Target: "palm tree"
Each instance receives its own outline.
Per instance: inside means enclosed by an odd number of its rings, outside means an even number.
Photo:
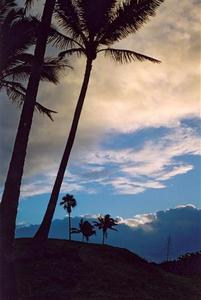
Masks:
[[[27,52],[30,46],[34,45],[36,40],[39,23],[34,17],[24,17],[24,9],[14,9],[8,8],[8,11],[4,10],[3,16],[1,16],[0,25],[0,91],[5,90],[9,98],[21,106],[25,98],[26,89],[24,85],[30,73],[34,57],[30,52]],[[58,59],[52,58],[46,58],[46,59],[43,65],[41,76],[41,80],[46,80],[57,84],[59,72],[63,67],[63,62],[61,63]],[[44,113],[52,120],[51,113],[55,112],[36,102],[35,107],[38,111]]]
[[[73,195],[67,194],[61,199],[64,201],[60,202],[60,205],[63,205],[63,208],[67,211],[68,215],[68,228],[69,236],[69,240],[71,240],[71,216],[72,208],[74,208],[77,204],[76,200]]]
[[[108,235],[107,231],[108,229],[116,231],[119,231],[115,228],[112,227],[118,225],[118,221],[114,219],[108,214],[104,215],[106,216],[100,216],[96,219],[98,219],[98,223],[97,221],[94,221],[94,225],[97,227],[102,230],[102,244],[106,243],[105,242],[105,239],[107,239]]]
[[[121,40],[134,33],[142,27],[149,19],[149,17],[154,16],[157,8],[164,0],[132,0],[128,1],[110,0],[95,0],[91,1],[79,0],[59,0],[56,9],[56,17],[61,28],[67,32],[66,38],[71,40],[71,48],[60,53],[60,58],[74,54],[78,56],[83,55],[86,59],[86,65],[84,77],[73,119],[66,145],[52,191],[46,212],[40,227],[34,238],[36,242],[40,240],[40,242],[47,239],[53,216],[56,206],[61,186],[75,138],[78,125],[87,90],[88,86],[93,62],[96,58],[98,54],[103,53],[115,61],[121,63],[128,63],[134,61],[143,61],[147,60],[159,64],[158,60],[131,50],[111,48],[112,44]],[[56,44],[64,46],[63,40],[57,39]]]
[[[83,221],[83,219],[81,219],[79,223],[79,228],[72,228],[71,232],[72,234],[77,233],[81,233],[83,238],[82,239],[83,242],[85,237],[86,240],[88,244],[89,238],[89,237],[97,233],[96,232],[94,229],[94,226],[88,221]]]
[[[6,179],[0,207],[0,264],[1,268],[0,277],[0,299],[5,300],[15,300],[17,297],[14,273],[14,268],[12,256],[15,231],[15,226],[20,190],[21,182],[23,171],[30,130],[31,128],[34,109],[36,102],[37,94],[43,68],[44,58],[52,16],[56,0],[46,0],[40,25],[39,26],[37,40],[28,83],[24,98],[22,111],[15,141],[12,155]],[[14,5],[14,1],[7,0],[0,3],[0,13],[5,11],[6,8]],[[0,21],[2,18],[1,14]]]

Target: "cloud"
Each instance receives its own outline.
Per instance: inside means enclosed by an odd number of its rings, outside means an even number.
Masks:
[[[167,209],[164,211],[159,211],[155,213],[141,214],[136,215],[131,218],[127,218],[117,217],[119,221],[119,224],[125,224],[134,229],[138,229],[138,227],[142,227],[143,225],[151,223],[151,225],[153,228],[161,222],[162,222],[166,219],[174,217],[174,222],[178,222],[181,223],[181,220],[184,223],[188,222],[189,219],[186,218],[187,214],[191,215],[190,220],[192,220],[192,216],[194,217],[193,218],[198,215],[201,214],[201,210],[197,209],[195,205],[188,203],[190,204],[187,204],[179,205],[172,209]],[[177,216],[181,215],[181,219],[177,219]],[[196,220],[199,221],[199,218]],[[168,226],[170,225],[168,222]]]
[[[183,208],[190,207],[196,209],[196,206],[192,204],[187,204],[185,205],[179,205],[175,207],[178,208]]]
[[[88,219],[95,219],[100,215],[94,214],[85,214],[80,216],[83,218]]]
[[[146,225],[155,221],[156,219],[156,215],[152,213],[148,214],[144,214],[136,215],[132,218],[128,218],[126,219],[118,216],[119,224],[125,224],[129,226],[129,227],[136,228],[140,226]],[[143,228],[145,228],[144,226]]]
[[[170,130],[155,140],[151,140],[151,137],[147,139],[140,149],[133,148],[113,149],[97,149],[95,152],[85,153],[83,158],[80,158],[79,164],[85,167],[86,161],[92,165],[94,164],[101,168],[101,173],[91,173],[94,175],[89,179],[93,181],[92,177],[101,185],[110,185],[117,194],[137,194],[151,188],[154,189],[158,189],[165,188],[167,185],[165,181],[169,180],[179,175],[186,174],[194,168],[193,164],[185,163],[184,156],[191,155],[200,155],[200,145],[201,139],[198,132],[196,130],[186,127],[177,127]],[[85,177],[88,173],[83,173]]]
[[[78,180],[74,179],[72,189],[78,190],[86,186],[86,181],[109,185],[118,193],[133,194],[142,192],[148,188],[164,188],[166,180],[170,179],[177,175],[186,173],[193,169],[193,165],[175,159],[183,155],[197,155],[199,140],[195,133],[189,128],[187,140],[181,131],[188,131],[181,128],[181,120],[191,118],[200,118],[200,71],[198,67],[200,63],[200,2],[193,0],[184,0],[176,6],[174,0],[164,1],[154,18],[135,35],[114,46],[131,49],[153,56],[162,60],[162,64],[158,65],[148,63],[135,63],[127,65],[118,65],[101,56],[94,62],[92,76],[69,165],[72,174],[77,175],[72,169],[77,161],[84,163],[83,170],[88,163],[96,162],[102,170],[86,173],[86,177],[78,171]],[[54,168],[54,174],[58,167],[70,126],[84,71],[85,61],[72,59],[73,71],[68,71],[58,87],[47,84],[41,84],[38,99],[44,104],[58,112],[53,123],[39,114],[35,114],[26,160],[23,191],[26,196],[33,195],[34,191],[44,193],[51,189],[48,180],[49,175],[43,177],[45,188],[35,178],[48,173]],[[158,140],[156,144],[149,141],[138,152],[131,149],[116,150],[102,149],[102,144],[105,138],[117,134],[128,135],[147,128],[158,128],[162,126],[173,129],[174,135]],[[0,122],[2,173],[0,179],[3,184],[9,162],[18,121],[19,113],[14,106],[7,103],[5,95],[0,104],[1,117]],[[30,185],[31,178],[36,181],[34,186]],[[109,171],[108,166],[112,163],[115,166]],[[124,176],[124,185],[121,183]],[[94,192],[93,188],[88,191]],[[118,162],[120,167],[116,168]]]
[[[148,137],[144,143],[139,147],[134,148],[108,149],[102,146],[95,147],[89,152],[84,150],[76,161],[72,161],[70,170],[66,171],[64,181],[62,185],[61,192],[82,192],[92,194],[97,193],[99,189],[109,188],[111,193],[129,195],[133,195],[141,193],[149,189],[163,189],[169,186],[168,180],[172,179],[176,176],[185,174],[193,170],[194,166],[186,162],[184,158],[189,155],[194,155],[196,156],[200,154],[200,143],[201,139],[196,129],[192,129],[185,127],[171,128],[158,138],[153,139]],[[55,179],[57,167],[55,163],[45,165],[43,171],[36,176],[28,176],[24,181],[21,190],[21,196],[23,198],[50,193]]]
[[[48,171],[47,175],[41,174],[40,179],[34,178],[32,177],[22,185],[21,190],[21,197],[24,199],[33,196],[41,195],[51,193],[55,178],[55,174],[50,172],[50,174]],[[82,191],[86,192],[90,194],[94,192],[93,189],[84,187],[84,185],[80,184],[79,183],[79,179],[77,176],[67,172],[61,187],[61,193],[66,193],[66,191],[71,192],[78,192]]]

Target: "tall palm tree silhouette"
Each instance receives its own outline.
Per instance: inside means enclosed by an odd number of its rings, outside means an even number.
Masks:
[[[107,239],[108,235],[107,231],[108,229],[116,231],[119,231],[115,228],[113,228],[113,227],[118,225],[118,221],[114,219],[108,214],[104,215],[106,216],[100,216],[96,219],[98,219],[98,223],[97,221],[94,221],[94,225],[99,229],[102,230],[102,244],[106,243],[105,242],[105,239]]]
[[[96,231],[94,230],[94,226],[88,221],[84,221],[82,218],[79,223],[79,228],[72,228],[71,232],[72,234],[77,233],[81,233],[83,238],[82,239],[83,242],[85,237],[86,240],[87,242],[88,243],[90,236],[94,235],[95,233],[96,235]]]
[[[72,208],[74,208],[77,204],[77,202],[73,195],[67,194],[61,199],[64,200],[60,202],[60,205],[63,205],[63,208],[67,211],[68,215],[68,226],[69,240],[71,240],[71,216]]]
[[[14,267],[12,259],[13,246],[15,231],[15,225],[22,177],[28,142],[33,116],[34,110],[36,103],[37,94],[43,68],[46,46],[53,12],[56,0],[46,0],[41,20],[38,31],[36,45],[34,52],[34,57],[31,68],[27,87],[24,98],[22,110],[16,136],[12,154],[10,162],[0,205],[0,264],[1,268],[0,273],[0,299],[5,300],[11,299],[14,300],[17,298],[16,287],[14,275]],[[0,0],[0,21],[4,16],[5,10],[15,6],[15,2],[11,0]]]
[[[156,59],[130,50],[111,48],[112,44],[121,40],[134,33],[138,30],[148,21],[151,16],[154,16],[157,8],[164,0],[132,0],[128,1],[110,0],[95,0],[91,1],[81,0],[58,0],[56,7],[56,17],[61,28],[66,31],[66,38],[71,40],[71,48],[60,53],[60,58],[74,54],[78,56],[84,55],[86,59],[86,65],[84,77],[82,85],[66,145],[52,191],[46,212],[40,227],[35,236],[35,240],[43,240],[47,239],[51,223],[58,198],[59,193],[74,141],[80,117],[86,94],[90,77],[93,62],[99,53],[104,53],[106,57],[110,57],[115,61],[121,63],[129,63],[133,61],[142,61],[147,60],[156,63],[160,62]],[[58,39],[56,44],[64,46],[63,39]]]

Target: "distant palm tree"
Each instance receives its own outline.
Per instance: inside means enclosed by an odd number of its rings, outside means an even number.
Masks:
[[[107,239],[108,235],[107,231],[108,229],[116,231],[119,231],[115,228],[113,228],[113,227],[118,225],[118,221],[114,219],[108,214],[104,215],[106,216],[100,216],[96,219],[98,219],[98,223],[97,221],[94,221],[94,225],[99,229],[102,230],[102,244],[106,243],[105,242],[105,239]]]
[[[70,155],[74,142],[80,117],[86,94],[90,77],[93,62],[96,58],[98,54],[102,53],[119,63],[129,63],[133,61],[143,61],[147,60],[154,63],[159,63],[158,60],[143,54],[130,50],[111,48],[111,45],[135,33],[148,21],[151,16],[154,16],[157,8],[164,0],[125,0],[121,1],[117,0],[95,0],[91,1],[81,0],[58,0],[56,7],[56,17],[61,29],[67,33],[55,41],[56,45],[67,48],[60,53],[60,58],[74,54],[80,57],[82,54],[86,59],[86,65],[84,77],[73,119],[66,145],[52,191],[46,212],[40,227],[35,236],[35,240],[41,241],[47,239],[53,216],[56,206],[61,186]],[[68,41],[71,40],[70,44],[64,42],[64,36]],[[69,50],[69,44],[71,47]]]
[[[71,232],[72,234],[77,233],[81,233],[83,237],[82,240],[83,242],[84,238],[85,238],[87,242],[88,243],[90,236],[94,235],[95,233],[96,235],[96,231],[94,230],[94,226],[88,221],[83,221],[83,219],[81,219],[79,223],[79,228],[72,228]]]
[[[72,208],[74,208],[77,204],[76,200],[73,195],[67,194],[61,199],[64,201],[60,202],[60,205],[63,205],[63,208],[67,211],[68,215],[68,228],[69,236],[69,240],[71,240],[71,216]]]

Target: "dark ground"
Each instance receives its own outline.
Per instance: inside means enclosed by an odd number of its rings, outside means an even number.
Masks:
[[[155,264],[149,264],[144,260],[125,249],[94,244],[88,244],[79,242],[59,240],[49,240],[45,245],[32,250],[29,247],[31,239],[16,239],[16,253],[19,254],[27,253],[16,261],[16,269],[19,299],[24,300],[98,300],[156,300],[197,300],[201,299],[201,277],[199,274],[190,276],[184,276],[168,273],[164,271]]]

